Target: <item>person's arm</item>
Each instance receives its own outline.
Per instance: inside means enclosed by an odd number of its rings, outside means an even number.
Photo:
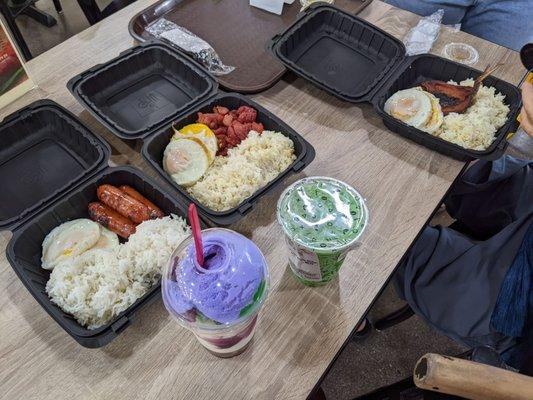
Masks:
[[[522,92],[523,106],[521,112],[521,127],[529,136],[533,138],[533,84],[526,80],[522,86]]]

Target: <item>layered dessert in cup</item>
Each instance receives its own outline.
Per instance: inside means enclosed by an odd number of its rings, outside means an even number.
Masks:
[[[289,265],[296,278],[305,285],[314,286],[322,285],[330,281],[337,276],[348,252],[355,248],[368,223],[368,211],[363,198],[356,190],[344,182],[329,177],[309,177],[298,181],[287,188],[281,195],[277,205],[277,220],[283,229],[289,252]]]
[[[204,257],[203,265],[198,264],[194,241],[192,236],[182,242],[172,255],[162,277],[162,296],[165,307],[178,323],[193,332],[201,344],[212,353],[221,357],[232,357],[244,351],[252,339],[256,326],[258,314],[267,296],[269,284],[269,274],[265,258],[259,249],[253,242],[237,232],[220,228],[214,228],[201,231]]]

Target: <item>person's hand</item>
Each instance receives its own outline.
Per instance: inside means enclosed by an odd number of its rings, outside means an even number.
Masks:
[[[529,136],[533,138],[533,84],[527,81],[526,80],[522,86],[522,94],[523,106],[521,112],[521,127]]]

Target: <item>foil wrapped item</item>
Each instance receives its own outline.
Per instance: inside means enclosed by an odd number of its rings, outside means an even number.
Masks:
[[[197,61],[203,65],[208,71],[217,76],[230,74],[236,67],[225,65],[211,45],[188,30],[164,18],[160,18],[147,27],[147,31],[156,38],[164,40],[177,47],[189,54]]]

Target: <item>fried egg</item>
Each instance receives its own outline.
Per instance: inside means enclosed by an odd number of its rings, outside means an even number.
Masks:
[[[207,125],[198,123],[194,123],[185,126],[179,130],[173,127],[175,133],[172,139],[177,140],[184,138],[188,138],[196,141],[204,147],[208,154],[210,163],[213,162],[215,157],[218,150],[218,144],[217,139],[214,133]]]
[[[411,126],[418,128],[425,126],[431,118],[432,114],[432,106],[430,98],[419,88],[410,88],[412,89],[401,90],[393,94],[386,102],[384,106],[384,111],[393,117]]]
[[[112,250],[119,246],[119,240],[118,235],[106,228],[102,226],[100,228],[100,237],[96,244],[91,248],[94,249]]]
[[[432,94],[427,92],[424,92],[430,99],[431,102],[432,112],[430,119],[425,126],[418,128],[424,131],[432,134],[436,132],[441,126],[443,124],[444,118],[443,112],[438,98]]]
[[[204,147],[196,141],[184,137],[183,139],[171,140],[165,149],[163,159],[163,168],[177,184],[184,186],[191,186],[201,178],[207,170],[210,164],[209,157]]]
[[[70,258],[81,254],[93,247],[100,240],[100,226],[95,222],[88,219],[77,219],[62,224],[54,228],[45,238],[42,244],[42,268],[50,270],[54,268],[57,264]]]

